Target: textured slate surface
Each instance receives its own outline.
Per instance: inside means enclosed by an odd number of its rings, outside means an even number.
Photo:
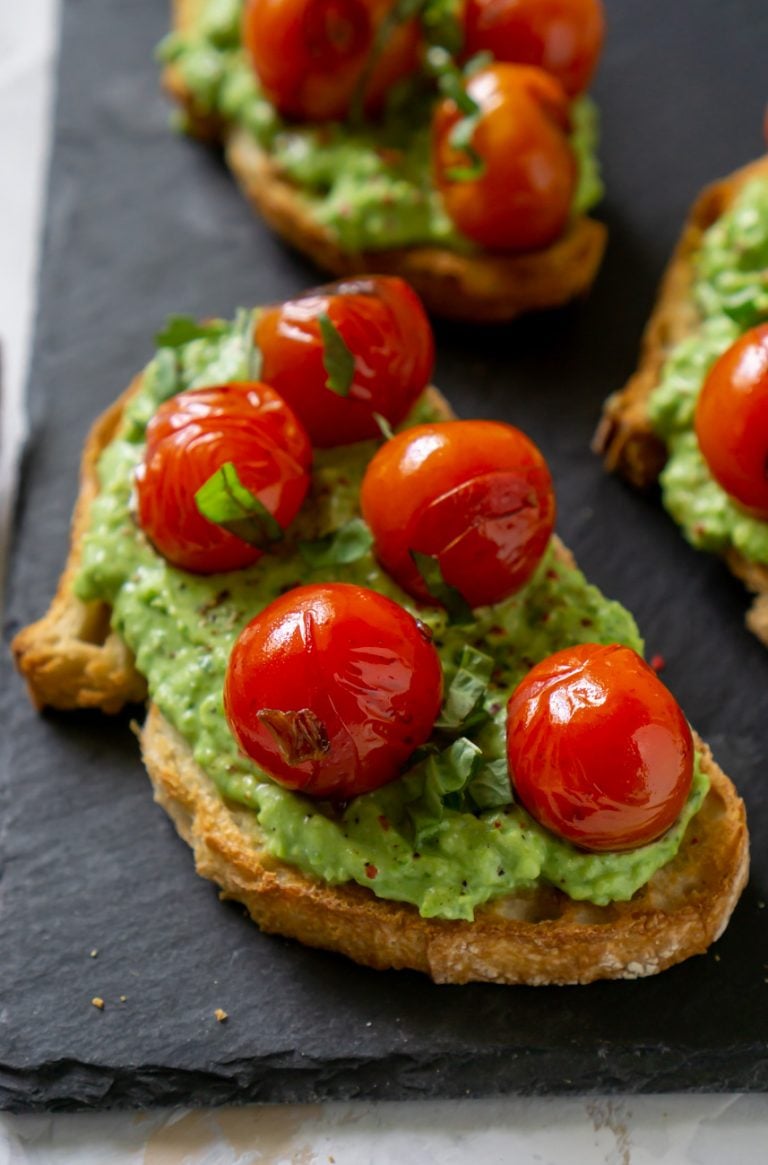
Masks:
[[[667,657],[666,679],[747,797],[755,851],[753,878],[725,937],[711,953],[653,980],[570,989],[437,988],[415,974],[378,974],[260,933],[193,873],[190,855],[150,797],[127,718],[34,715],[14,674],[3,664],[0,860],[0,1101],[15,1109],[361,1096],[396,1097],[580,1090],[763,1089],[768,1085],[768,799],[765,787],[768,655],[742,628],[746,595],[718,563],[687,548],[656,504],[603,477],[587,448],[601,399],[630,373],[655,285],[690,200],[703,183],[759,153],[768,13],[761,0],[608,1],[612,35],[597,89],[604,113],[604,156],[609,195],[602,210],[612,232],[607,261],[591,300],[569,311],[491,331],[440,327],[438,381],[464,415],[502,416],[525,427],[551,457],[560,493],[560,530],[593,580],[635,610],[652,651]],[[167,18],[162,0],[65,0],[59,94],[36,346],[30,385],[33,437],[25,468],[7,616],[11,631],[44,610],[64,557],[79,448],[90,419],[115,396],[150,353],[152,332],[170,311],[215,314],[298,290],[317,276],[253,221],[216,156],[169,133],[151,55]],[[230,1012],[227,1025],[212,1019],[217,1006]],[[107,1000],[103,1014],[89,1005],[95,994]]]

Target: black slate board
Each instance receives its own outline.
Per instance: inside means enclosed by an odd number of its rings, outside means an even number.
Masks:
[[[260,932],[193,873],[190,854],[152,801],[126,717],[35,715],[9,666],[3,672],[0,863],[0,1103],[15,1110],[367,1096],[393,1098],[502,1093],[764,1089],[768,1084],[768,798],[765,786],[768,655],[742,628],[747,596],[718,562],[689,550],[658,506],[603,475],[587,448],[602,398],[629,374],[658,278],[691,199],[701,185],[760,153],[768,18],[764,0],[606,0],[612,29],[597,91],[602,106],[610,249],[597,286],[587,304],[502,329],[439,326],[438,381],[462,414],[504,417],[525,427],[551,457],[560,494],[560,530],[593,580],[636,611],[650,650],[667,658],[666,679],[747,798],[755,852],[752,881],[723,940],[708,955],[647,981],[567,989],[439,988],[413,973],[375,973]],[[25,466],[9,592],[8,633],[44,611],[64,556],[80,446],[90,419],[114,397],[150,354],[152,335],[167,313],[230,314],[237,305],[274,299],[318,280],[316,274],[253,220],[216,156],[171,134],[151,55],[167,21],[163,0],[65,0],[56,123],[36,341],[30,384],[33,436]],[[213,1020],[217,1006],[230,1012],[227,1025]],[[97,994],[107,1002],[103,1013],[89,1005]]]

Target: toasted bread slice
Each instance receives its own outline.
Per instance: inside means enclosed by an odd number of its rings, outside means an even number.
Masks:
[[[462,983],[476,981],[534,985],[587,983],[602,978],[636,978],[656,973],[692,955],[704,952],[723,930],[747,879],[748,847],[743,804],[705,746],[698,742],[711,786],[703,806],[690,825],[678,855],[629,901],[602,907],[576,902],[551,887],[503,897],[477,910],[473,922],[424,919],[413,906],[377,899],[368,889],[352,884],[332,886],[311,878],[271,856],[253,840],[253,830],[241,824],[248,811],[224,800],[204,772],[196,765],[185,742],[152,706],[141,737],[143,757],[159,802],[174,820],[177,830],[194,850],[197,872],[220,885],[224,897],[240,900],[263,930],[296,938],[305,944],[341,952],[360,963],[377,968],[410,968],[428,973],[436,982]]]
[[[673,348],[696,328],[699,319],[692,296],[694,273],[693,257],[700,248],[703,234],[731,205],[745,184],[757,177],[768,178],[768,159],[767,155],[706,188],[695,202],[662,282],[655,307],[644,333],[638,367],[624,388],[608,399],[594,439],[593,448],[603,456],[605,467],[622,475],[633,485],[644,489],[656,482],[666,461],[666,445],[652,428],[648,413],[648,401],[658,384],[665,361]],[[768,567],[750,561],[732,548],[725,556],[728,566],[757,596],[747,616],[748,628],[768,646]]]
[[[199,110],[178,69],[170,66],[164,72],[164,88],[185,109],[191,131],[205,141],[223,143],[228,163],[245,194],[275,232],[325,270],[340,277],[373,272],[400,275],[409,281],[430,311],[441,316],[475,322],[507,321],[527,311],[558,306],[586,293],[594,281],[605,248],[606,232],[604,225],[583,215],[577,218],[560,239],[544,250],[522,254],[487,253],[469,256],[435,246],[418,246],[350,252],[340,248],[332,233],[317,223],[299,189],[283,177],[278,168],[247,132]],[[202,0],[173,0],[174,27],[181,32],[196,26]]]
[[[357,884],[330,886],[270,856],[254,837],[253,814],[224,798],[193,758],[189,746],[152,704],[141,737],[143,757],[158,799],[194,851],[197,872],[219,884],[224,896],[241,901],[262,929],[295,938],[306,944],[338,951],[375,968],[411,968],[425,972],[438,982],[488,981],[513,984],[585,983],[602,978],[633,978],[653,974],[708,948],[724,928],[748,877],[748,839],[743,802],[704,744],[696,742],[712,788],[690,824],[679,853],[628,902],[602,907],[576,902],[550,886],[503,897],[479,909],[473,923],[422,918],[413,906],[383,900]],[[63,708],[98,707],[110,712],[146,694],[144,681],[134,668],[131,654],[109,627],[109,610],[102,604],[84,604],[71,593],[91,503],[98,490],[97,459],[117,428],[127,393],[93,426],[85,448],[69,560],[48,614],[16,636],[13,647],[35,703]],[[451,415],[446,403],[431,389],[445,416]],[[571,562],[568,551],[559,546],[561,556]]]

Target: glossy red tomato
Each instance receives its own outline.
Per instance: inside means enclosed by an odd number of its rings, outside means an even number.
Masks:
[[[695,429],[701,450],[713,476],[727,493],[738,503],[761,518],[768,519],[768,323],[750,330],[719,358],[709,372],[698,399],[695,417]]]
[[[439,658],[426,628],[395,602],[373,591],[349,584],[331,583],[296,588],[271,603],[241,632],[230,657],[224,692],[225,710],[230,727],[242,750],[279,783],[316,797],[346,799],[374,789],[397,778],[411,753],[428,739],[442,702],[442,676]]]
[[[444,581],[460,593],[471,607],[495,603],[518,590],[529,579],[546,549],[555,521],[555,500],[551,478],[544,458],[534,444],[518,429],[499,422],[476,420],[416,426],[388,440],[371,461],[361,487],[361,511],[374,536],[375,551],[383,567],[410,594],[429,602],[429,592],[410,552],[436,557]]]
[[[309,121],[345,118],[361,85],[365,84],[364,103],[367,112],[377,112],[393,84],[414,71],[419,65],[421,42],[420,26],[415,19],[392,27],[375,59],[371,56],[378,30],[394,6],[395,0],[248,0],[244,13],[243,42],[266,95],[283,115]]]
[[[148,427],[146,455],[135,476],[139,525],[158,551],[174,565],[199,574],[239,569],[256,561],[263,551],[201,515],[194,495],[222,465],[232,462],[243,485],[255,496],[284,529],[295,517],[309,487],[310,441],[290,409],[270,387],[259,383],[228,385],[181,393],[162,404]]]
[[[312,463],[312,450],[305,429],[285,400],[269,385],[258,382],[231,382],[224,385],[210,386],[177,394],[161,406],[147,425],[146,444],[148,449],[152,449],[161,441],[191,421],[201,421],[207,425],[214,418],[240,418],[246,427],[257,423],[264,440],[275,443],[307,469]]]
[[[466,89],[481,113],[470,139],[483,171],[473,178],[473,160],[469,151],[457,150],[450,137],[462,114],[450,97],[438,103],[433,122],[433,169],[447,214],[464,235],[490,249],[519,251],[543,249],[563,234],[569,218],[577,179],[577,163],[568,138],[568,100],[556,79],[538,69],[522,65],[494,64],[475,72],[466,82]]]
[[[464,23],[466,56],[483,51],[490,51],[497,60],[537,66],[554,75],[571,98],[588,88],[601,52],[605,29],[603,6],[599,0],[466,0]]]
[[[510,776],[518,799],[538,822],[559,836],[583,848],[598,851],[630,849],[654,841],[675,823],[687,798],[692,781],[694,748],[691,732],[680,707],[650,667],[632,650],[622,646],[587,644],[559,651],[534,667],[514,692],[508,704],[507,751]]]
[[[382,414],[394,427],[403,419],[429,381],[434,361],[434,343],[431,328],[419,298],[402,279],[384,276],[367,276],[334,283],[262,312],[256,327],[256,341],[262,353],[262,376],[276,389],[297,413],[315,446],[326,447],[378,436],[380,432],[374,413]],[[328,387],[327,352],[319,324],[323,315],[330,321],[354,360],[354,374],[345,396]]]

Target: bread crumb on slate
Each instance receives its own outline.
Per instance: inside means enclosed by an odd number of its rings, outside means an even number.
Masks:
[[[90,956],[91,958],[95,958],[97,957],[99,953],[98,949],[95,948],[90,951]]]
[[[92,1006],[100,1010],[103,1010],[105,1006],[103,998],[96,996],[91,1001]]]
[[[122,994],[119,998],[120,1002],[123,1003],[127,1001],[127,996],[123,995]]]
[[[221,1023],[225,1022],[228,1018],[228,1013],[224,1010],[220,1008],[217,1008],[214,1013],[217,1022]]]

